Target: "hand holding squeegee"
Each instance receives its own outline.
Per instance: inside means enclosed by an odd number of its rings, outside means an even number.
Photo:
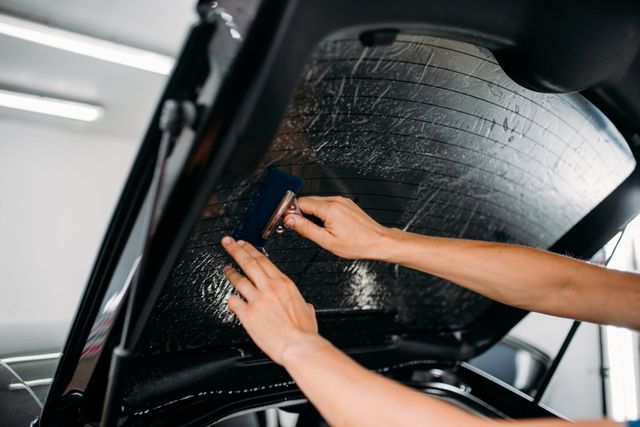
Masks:
[[[264,247],[268,238],[274,233],[283,233],[285,225],[329,251],[340,257],[352,259],[378,259],[382,256],[381,252],[386,243],[384,238],[388,233],[389,229],[377,223],[350,199],[341,196],[331,197],[308,196],[297,199],[295,193],[302,187],[303,179],[272,167],[267,173],[257,192],[233,233],[234,239],[248,242],[257,247]],[[301,214],[308,214],[321,220],[323,224],[319,225]]]
[[[267,173],[260,187],[243,215],[241,220],[233,232],[233,237],[237,240],[247,241],[257,247],[264,247],[266,240],[275,232],[281,234],[284,230],[284,216],[288,214],[302,215],[298,207],[295,195],[302,185],[303,179],[280,170],[271,168]]]

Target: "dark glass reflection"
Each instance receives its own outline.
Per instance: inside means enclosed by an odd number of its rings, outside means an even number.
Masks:
[[[230,261],[217,243],[223,235],[231,233],[252,197],[267,167],[276,167],[305,178],[302,194],[341,195],[354,199],[370,215],[387,226],[433,235],[518,243],[547,249],[628,176],[635,164],[627,145],[606,118],[579,95],[554,95],[534,93],[516,85],[504,73],[488,51],[463,43],[418,36],[402,36],[392,45],[365,49],[356,39],[325,40],[312,55],[271,148],[261,165],[250,178],[241,181],[227,175],[214,191],[179,260],[153,314],[142,350],[146,354],[209,348],[219,349],[248,341],[248,337],[226,309],[225,302],[232,289],[221,274],[222,266]],[[305,297],[318,308],[321,332],[347,346],[375,342],[386,334],[407,331],[459,330],[471,324],[490,305],[488,300],[445,281],[401,267],[372,262],[341,260],[289,232],[268,242],[266,249],[271,259],[299,285]]]

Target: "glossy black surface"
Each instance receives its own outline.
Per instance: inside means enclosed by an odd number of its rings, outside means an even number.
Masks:
[[[522,419],[527,418],[556,417],[555,413],[534,403],[532,399],[515,389],[495,381],[472,366],[465,364],[443,364],[432,361],[415,359],[408,362],[391,363],[381,366],[371,366],[371,359],[359,358],[359,361],[374,370],[406,385],[428,394],[437,396],[471,412],[488,417]],[[286,379],[263,388],[243,384],[252,378],[246,374],[238,377],[238,384],[234,386],[214,386],[152,408],[139,411],[126,425],[169,425],[178,424],[187,426],[204,425],[235,413],[241,408],[256,408],[268,406],[294,405],[282,407],[284,410],[311,415],[315,410],[310,404],[306,403],[302,394]],[[318,416],[309,418],[315,422],[319,421]],[[303,423],[299,426],[315,425]],[[273,368],[264,366],[268,371]]]
[[[488,51],[467,44],[433,38],[401,35],[394,44],[367,49],[356,39],[334,39],[321,43],[312,55],[279,130],[260,166],[247,178],[235,179],[228,174],[213,192],[153,312],[140,353],[151,354],[232,346],[249,340],[225,306],[231,287],[222,274],[222,266],[230,261],[219,245],[220,237],[231,233],[244,213],[268,167],[276,167],[305,179],[300,195],[342,195],[352,198],[372,217],[387,226],[430,235],[518,243],[547,249],[628,176],[636,164],[624,140],[599,112],[579,95],[543,95],[521,88],[508,78]],[[322,334],[348,347],[368,346],[387,335],[429,331],[460,331],[474,323],[491,304],[486,298],[439,279],[397,265],[340,259],[290,232],[268,241],[265,249],[272,261],[299,285],[303,294],[318,310]],[[371,334],[373,317],[384,317],[383,328]],[[350,322],[359,334],[343,330],[343,322]]]

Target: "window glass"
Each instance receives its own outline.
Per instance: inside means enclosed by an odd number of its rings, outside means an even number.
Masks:
[[[224,304],[232,289],[220,272],[229,259],[218,246],[221,237],[232,232],[254,194],[267,168],[275,167],[305,179],[301,195],[343,195],[352,199],[381,224],[418,233],[515,243],[548,248],[627,177],[636,164],[625,142],[609,121],[580,95],[551,95],[531,92],[510,81],[488,50],[467,44],[428,37],[401,35],[392,45],[364,48],[357,39],[325,39],[313,52],[272,145],[259,168],[247,179],[225,176],[213,192],[158,303],[148,327],[144,353],[168,352],[207,347],[222,347],[249,340]],[[469,326],[491,305],[489,300],[440,279],[397,266],[373,262],[341,260],[290,232],[269,241],[266,250],[271,259],[301,287],[303,295],[317,307],[321,332],[328,337],[355,346],[377,342],[387,334],[408,331],[453,331]]]

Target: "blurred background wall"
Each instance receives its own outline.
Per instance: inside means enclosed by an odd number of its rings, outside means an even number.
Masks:
[[[0,291],[0,354],[61,348],[107,224],[149,119],[162,90],[172,63],[195,17],[193,0],[113,0],[106,2],[75,0],[0,0],[0,91],[41,96],[53,99],[68,100],[99,107],[102,115],[94,121],[88,122],[18,110],[0,106]],[[33,30],[43,30],[52,39],[61,34],[72,43],[88,42],[91,51],[98,52],[103,46],[115,48],[113,55],[130,53],[129,48],[140,49],[140,54],[158,54],[158,69],[151,71],[46,45],[29,39]]]

